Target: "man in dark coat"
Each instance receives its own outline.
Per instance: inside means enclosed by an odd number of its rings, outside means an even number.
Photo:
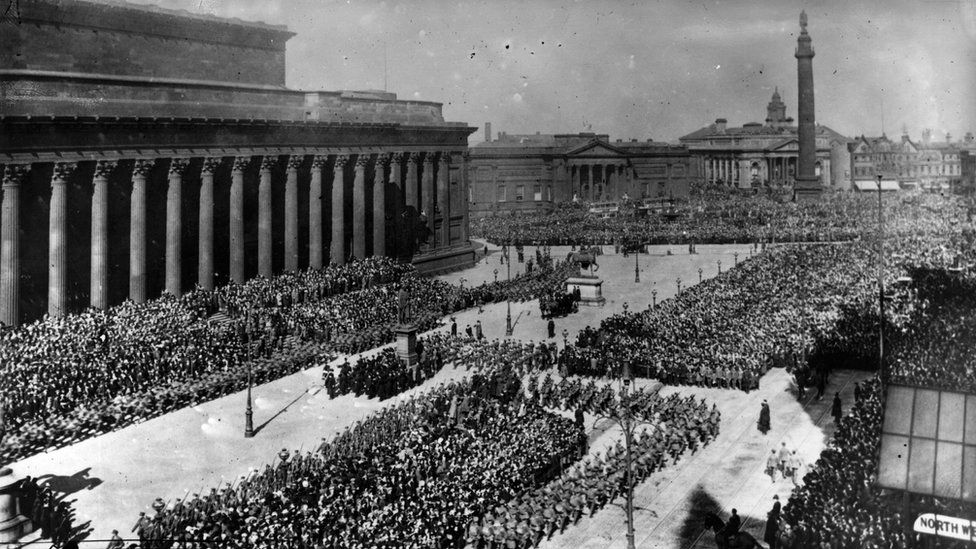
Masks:
[[[764,435],[771,429],[770,422],[770,411],[769,406],[766,400],[764,400],[761,406],[761,410],[759,418],[757,427]]]
[[[835,392],[835,396],[833,400],[832,407],[832,415],[836,424],[839,424],[842,417],[842,405],[840,397],[838,392]]]
[[[741,518],[737,514],[737,510],[733,507],[732,514],[728,521],[725,531],[730,537],[734,535],[738,532],[741,527]]]
[[[774,503],[772,508],[767,514],[767,519],[764,532],[763,540],[769,544],[769,549],[776,549],[776,544],[778,540],[779,519],[780,517],[781,506],[778,495],[773,495]]]
[[[550,319],[548,322],[547,326],[548,330],[548,337],[550,338],[554,338],[555,336],[555,327],[554,320]]]
[[[456,320],[452,318],[451,331],[451,333],[452,337],[457,335],[457,331],[458,331]]]

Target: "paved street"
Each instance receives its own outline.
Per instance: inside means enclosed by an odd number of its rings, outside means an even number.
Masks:
[[[16,475],[50,476],[67,491],[77,513],[76,525],[90,521],[92,539],[106,539],[114,527],[126,535],[139,514],[158,496],[170,501],[191,493],[200,493],[274,460],[281,449],[310,449],[382,406],[463,374],[449,367],[423,385],[387,402],[344,396],[331,401],[320,389],[321,365],[255,388],[255,438],[243,439],[244,392],[180,411],[13,464]],[[664,393],[690,391],[718,404],[723,414],[720,438],[703,451],[683,458],[679,465],[654,475],[637,489],[637,541],[639,547],[692,547],[701,531],[693,517],[711,504],[724,518],[734,505],[747,520],[747,528],[761,537],[762,523],[774,492],[787,497],[790,486],[787,482],[772,483],[762,472],[766,453],[782,441],[799,450],[808,464],[819,454],[832,428],[828,399],[799,405],[789,391],[789,381],[784,371],[773,371],[763,378],[761,389],[750,393],[712,389],[665,388]],[[650,306],[652,289],[657,288],[659,300],[674,295],[676,276],[681,278],[683,288],[697,282],[699,266],[706,278],[715,275],[719,259],[724,269],[733,264],[736,250],[741,261],[749,255],[749,246],[700,246],[698,255],[687,255],[687,248],[672,248],[676,255],[666,256],[666,246],[652,247],[650,255],[640,254],[641,283],[634,283],[634,259],[611,254],[598,258],[607,304],[602,308],[582,307],[579,313],[557,321],[557,332],[567,329],[572,334],[629,304],[631,310]],[[624,547],[623,513],[619,506],[610,506],[542,545],[546,547]],[[494,304],[456,314],[460,328],[479,319],[488,338],[504,337],[505,304]],[[516,339],[545,339],[545,322],[541,319],[537,301],[512,306]],[[491,279],[499,266],[497,250],[490,247],[488,258],[472,269],[441,277],[454,283],[464,276],[468,285]],[[764,438],[754,427],[763,398],[771,402],[773,430]],[[854,373],[837,373],[829,390],[841,390],[845,405],[851,401]],[[595,449],[612,443],[618,431],[594,433]],[[553,254],[563,258],[568,250],[557,247]]]

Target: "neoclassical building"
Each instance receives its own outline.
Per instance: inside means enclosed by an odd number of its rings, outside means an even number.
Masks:
[[[503,132],[492,140],[490,125],[486,125],[486,140],[470,148],[468,161],[470,215],[475,217],[516,212],[550,211],[555,204],[576,199],[584,202],[617,201],[625,197],[633,199],[664,197],[687,197],[691,183],[699,176],[686,147],[650,141],[620,140],[611,141],[608,135],[591,133],[565,134],[507,134]]]
[[[730,127],[725,118],[719,118],[712,124],[679,138],[679,142],[687,146],[698,165],[706,182],[745,189],[768,186],[793,188],[798,173],[799,149],[798,129],[792,117],[786,117],[786,106],[776,89],[767,107],[767,115],[764,123],[750,122],[738,127]],[[848,139],[826,126],[817,124],[814,133],[816,148],[814,171],[824,188],[848,189],[850,185]]]
[[[431,272],[471,265],[474,251],[468,240],[465,153],[470,126],[444,121],[440,103],[398,100],[389,92],[303,92],[284,87],[284,46],[292,34],[282,27],[125,4],[100,4],[78,0],[39,0],[21,5],[20,23],[0,33],[0,162],[3,166],[3,192],[0,216],[0,321],[9,326],[47,314],[60,315],[90,307],[103,308],[131,299],[139,303],[166,291],[177,295],[197,285],[205,287],[376,255],[397,256]]]

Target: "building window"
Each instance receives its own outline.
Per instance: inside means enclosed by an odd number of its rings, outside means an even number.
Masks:
[[[542,189],[541,185],[535,185],[533,189],[533,195],[534,201],[538,202],[543,200],[542,193]]]
[[[551,185],[550,185],[546,187],[546,200],[548,201],[552,201],[552,189]]]
[[[469,203],[473,203],[473,188],[469,186],[467,190],[468,190],[468,201]]]
[[[524,187],[523,185],[519,185],[517,186],[516,187],[515,196],[515,200],[518,201],[523,201],[524,197]]]
[[[506,185],[499,185],[497,188],[497,202],[506,202],[507,198],[506,189]]]

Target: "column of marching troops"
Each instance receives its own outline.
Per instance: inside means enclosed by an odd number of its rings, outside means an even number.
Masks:
[[[394,222],[401,217],[403,208],[413,208],[426,219],[426,228],[434,237],[435,247],[450,244],[450,167],[452,151],[428,152],[334,154],[332,162],[331,215],[331,243],[328,257],[323,257],[323,170],[329,163],[330,155],[312,155],[309,163],[305,154],[285,155],[285,237],[284,270],[295,271],[299,269],[298,234],[298,173],[301,166],[309,165],[309,269],[319,269],[326,263],[344,264],[349,257],[366,257],[366,169],[371,162],[374,167],[372,203],[372,255],[387,255],[386,184],[395,185],[404,197],[390,197],[397,202]],[[157,164],[167,163],[166,237],[165,242],[165,292],[181,295],[182,186],[191,157],[175,157],[167,159],[132,158],[129,251],[129,298],[138,304],[147,300],[146,275],[146,201],[148,176]],[[272,173],[280,160],[280,155],[230,157],[229,278],[236,283],[244,282],[244,174],[250,163],[259,161],[258,274],[269,278],[272,274]],[[0,270],[0,320],[6,327],[19,324],[20,262],[20,187],[28,179],[31,163],[10,164],[4,166],[3,177]],[[56,162],[50,182],[48,316],[57,317],[67,313],[67,280],[68,184],[78,162]],[[92,180],[90,306],[99,309],[107,309],[109,273],[108,197],[109,177],[124,159],[96,161]],[[203,157],[200,174],[199,223],[199,255],[197,284],[206,290],[214,287],[214,174],[226,157]],[[348,162],[354,162],[351,250],[347,248],[345,229],[346,198],[345,169]],[[460,241],[467,241],[467,222],[461,222]],[[435,232],[435,211],[442,219],[440,230]],[[463,177],[459,194],[464,197]],[[406,164],[406,180],[403,176],[402,164]]]

